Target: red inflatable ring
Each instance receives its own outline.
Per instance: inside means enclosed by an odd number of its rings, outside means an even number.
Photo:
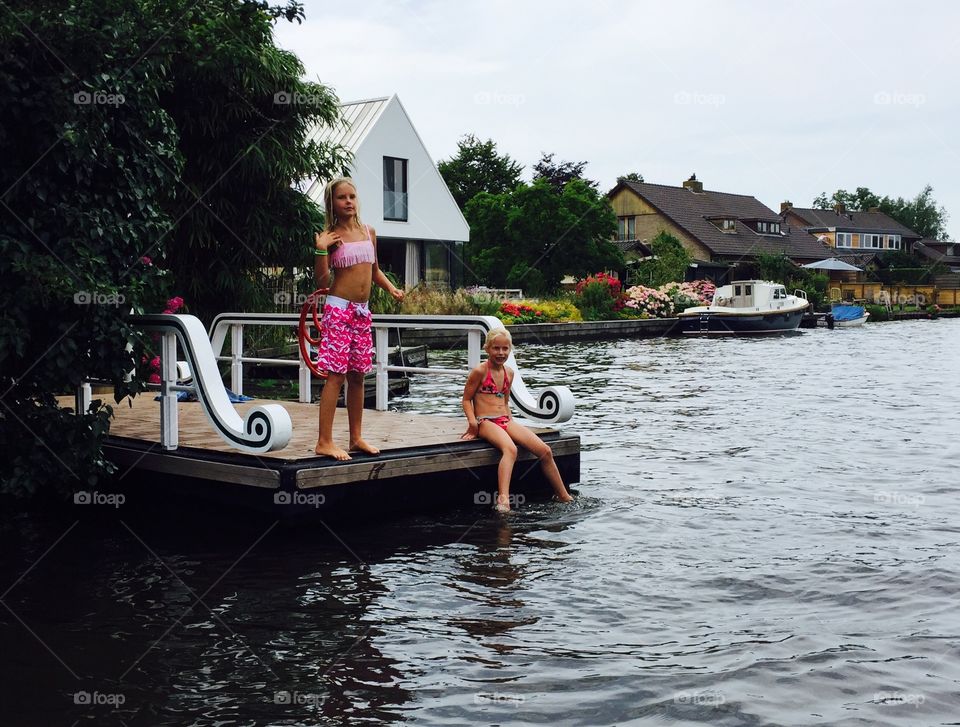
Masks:
[[[324,299],[328,291],[325,287],[310,293],[301,309],[298,332],[299,347],[301,359],[314,375],[320,378],[327,378],[328,372],[319,368],[310,355],[310,346],[319,346],[322,334],[321,313]],[[316,337],[311,336],[311,328],[317,331]]]

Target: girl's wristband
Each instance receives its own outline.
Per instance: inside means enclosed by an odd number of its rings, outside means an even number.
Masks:
[[[314,250],[314,254],[318,256],[326,256],[329,254],[327,250],[323,249],[315,248]]]

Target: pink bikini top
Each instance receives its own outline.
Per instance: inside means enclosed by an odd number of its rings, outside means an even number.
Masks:
[[[346,268],[361,263],[375,264],[376,260],[374,245],[370,236],[369,227],[367,227],[368,239],[352,242],[344,242],[330,253],[330,264],[335,268]]]
[[[492,376],[490,366],[488,361],[486,376],[478,390],[481,393],[492,394],[499,398],[504,398],[508,395],[510,386],[509,376],[504,368],[504,382],[502,388],[498,388]]]

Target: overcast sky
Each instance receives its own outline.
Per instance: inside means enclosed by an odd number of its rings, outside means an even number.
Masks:
[[[647,182],[678,185],[694,172],[707,189],[752,195],[776,211],[783,199],[807,207],[819,193],[864,186],[881,195],[913,197],[928,183],[949,214],[949,236],[960,238],[960,52],[956,37],[960,21],[960,3],[949,1],[752,2],[742,1],[624,2],[379,0],[344,3],[305,0],[305,24],[278,23],[277,42],[300,56],[309,78],[329,85],[343,102],[398,94],[434,161],[451,157],[462,134],[494,139],[499,149],[530,169],[543,152],[554,152],[555,160],[588,161],[585,173],[608,191],[619,175],[639,171]]]

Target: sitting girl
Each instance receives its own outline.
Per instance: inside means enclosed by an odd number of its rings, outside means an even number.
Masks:
[[[513,371],[505,366],[512,347],[512,339],[507,329],[495,328],[488,332],[484,348],[488,355],[487,361],[474,368],[469,375],[463,392],[462,407],[468,421],[468,427],[461,439],[483,438],[499,450],[502,454],[498,469],[498,491],[496,509],[501,512],[510,512],[510,498],[509,489],[514,465],[518,455],[517,444],[538,457],[544,475],[555,491],[555,499],[565,503],[574,500],[567,491],[553,457],[552,449],[529,429],[513,420],[508,406],[510,386],[513,378]]]
[[[337,402],[345,379],[347,383],[347,402],[349,430],[349,449],[375,455],[380,451],[364,441],[361,433],[364,398],[364,374],[372,368],[373,352],[371,329],[372,318],[368,305],[372,284],[378,285],[400,302],[405,294],[395,287],[378,267],[376,252],[376,235],[372,227],[361,225],[356,187],[350,179],[340,178],[331,181],[324,190],[325,214],[325,230],[315,236],[315,276],[319,288],[329,287],[330,267],[336,269],[332,287],[325,301],[317,366],[328,371],[328,377],[322,391],[320,404],[318,441],[315,448],[316,454],[343,460],[352,459],[347,451],[334,444],[332,431]]]

